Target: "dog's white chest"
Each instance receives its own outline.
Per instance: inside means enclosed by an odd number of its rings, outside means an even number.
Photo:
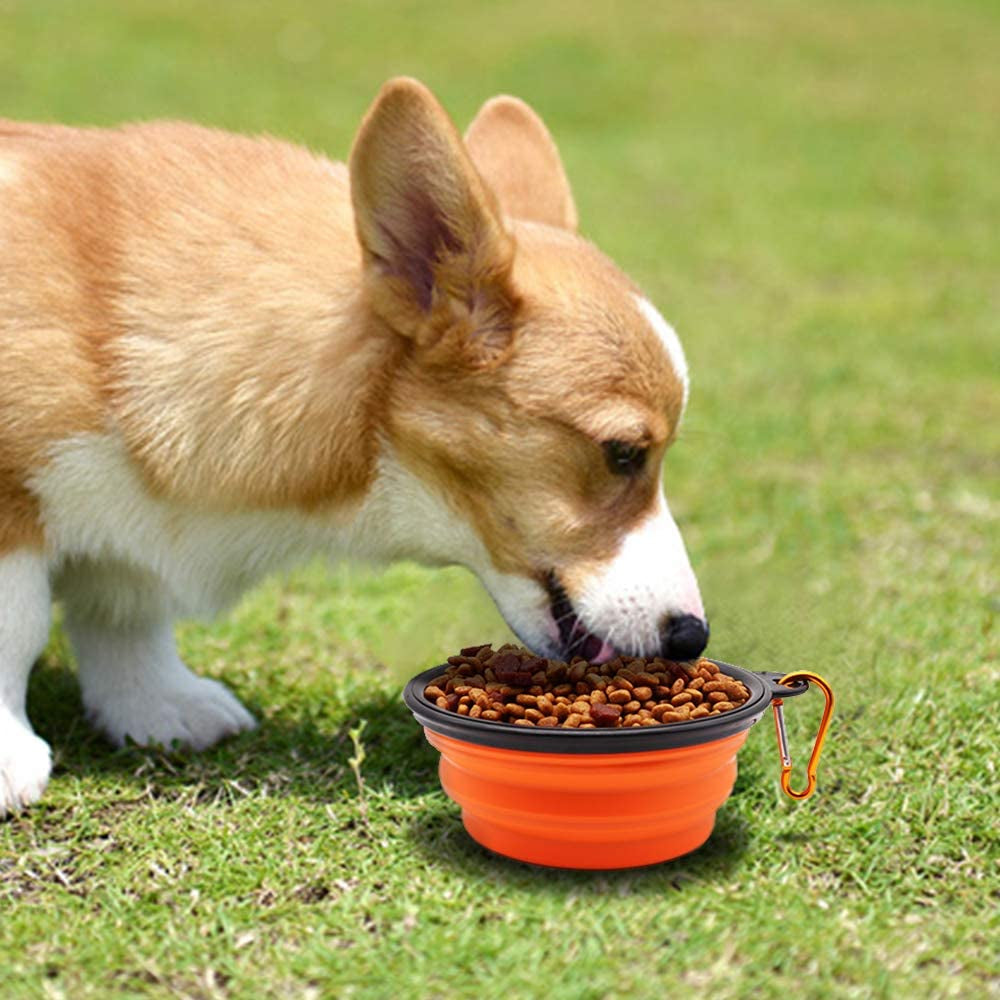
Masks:
[[[212,615],[233,602],[249,586],[269,572],[304,561],[312,552],[338,550],[351,534],[349,520],[338,525],[332,518],[287,511],[226,511],[200,510],[153,497],[146,491],[121,442],[111,435],[87,434],[63,441],[32,485],[40,499],[47,539],[58,563],[80,558],[97,563],[122,564],[152,573],[167,587],[178,614]]]
[[[150,573],[169,593],[174,615],[212,616],[233,603],[243,592],[267,574],[297,565],[315,556],[383,562],[409,557],[428,563],[459,562],[479,570],[489,564],[481,543],[467,524],[383,448],[374,482],[362,502],[348,508],[311,513],[294,510],[209,510],[160,499],[148,494],[121,441],[111,434],[84,434],[63,441],[31,485],[40,500],[47,540],[57,566],[84,559],[91,564],[129,568]]]

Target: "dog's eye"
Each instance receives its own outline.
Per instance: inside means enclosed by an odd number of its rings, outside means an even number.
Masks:
[[[643,469],[648,449],[637,445],[615,440],[604,442],[603,448],[606,462],[610,472],[619,475],[635,475]]]

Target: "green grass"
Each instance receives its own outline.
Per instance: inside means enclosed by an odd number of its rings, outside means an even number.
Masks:
[[[65,641],[57,631],[31,686],[30,714],[57,757],[44,803],[0,826],[0,992],[5,997],[664,997],[977,997],[1000,994],[995,747],[1000,329],[1000,13],[994,3],[722,1],[695,4],[397,3],[71,3],[0,1],[0,114],[88,123],[165,115],[290,136],[343,157],[362,111],[384,78],[403,71],[426,79],[463,124],[491,92],[514,91],[537,105],[560,140],[587,232],[641,282],[684,336],[693,372],[693,396],[685,431],[664,471],[710,609],[715,655],[756,669],[814,668],[833,682],[840,700],[814,799],[801,805],[782,798],[769,722],[750,732],[737,785],[706,848],[674,862],[621,874],[550,873],[491,856],[470,841],[435,778],[436,757],[398,700],[403,679],[462,644],[507,635],[496,613],[466,573],[398,567],[380,576],[315,567],[257,590],[225,621],[182,628],[181,645],[191,666],[227,681],[262,719],[261,729],[197,757],[108,749],[84,724]],[[820,710],[818,694],[787,705],[793,751],[801,766]],[[363,795],[353,772],[351,730],[364,718]]]

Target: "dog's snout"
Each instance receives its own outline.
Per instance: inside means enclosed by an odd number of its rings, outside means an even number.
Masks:
[[[664,657],[675,660],[688,660],[699,656],[705,649],[709,636],[708,622],[692,614],[684,614],[667,620],[661,631],[662,640],[661,653]]]

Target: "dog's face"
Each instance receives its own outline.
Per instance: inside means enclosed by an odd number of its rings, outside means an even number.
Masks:
[[[480,576],[512,627],[529,646],[549,656],[576,654],[599,660],[619,652],[697,656],[708,637],[699,592],[680,536],[667,508],[661,485],[661,460],[677,432],[687,395],[686,363],[675,334],[629,279],[575,231],[576,211],[554,145],[540,120],[524,104],[505,97],[487,103],[463,142],[427,90],[404,80],[387,86],[366,119],[351,157],[352,191],[365,262],[366,294],[375,313],[408,342],[387,410],[385,434],[394,453],[463,526],[463,530],[434,532],[437,559],[467,563]]]

